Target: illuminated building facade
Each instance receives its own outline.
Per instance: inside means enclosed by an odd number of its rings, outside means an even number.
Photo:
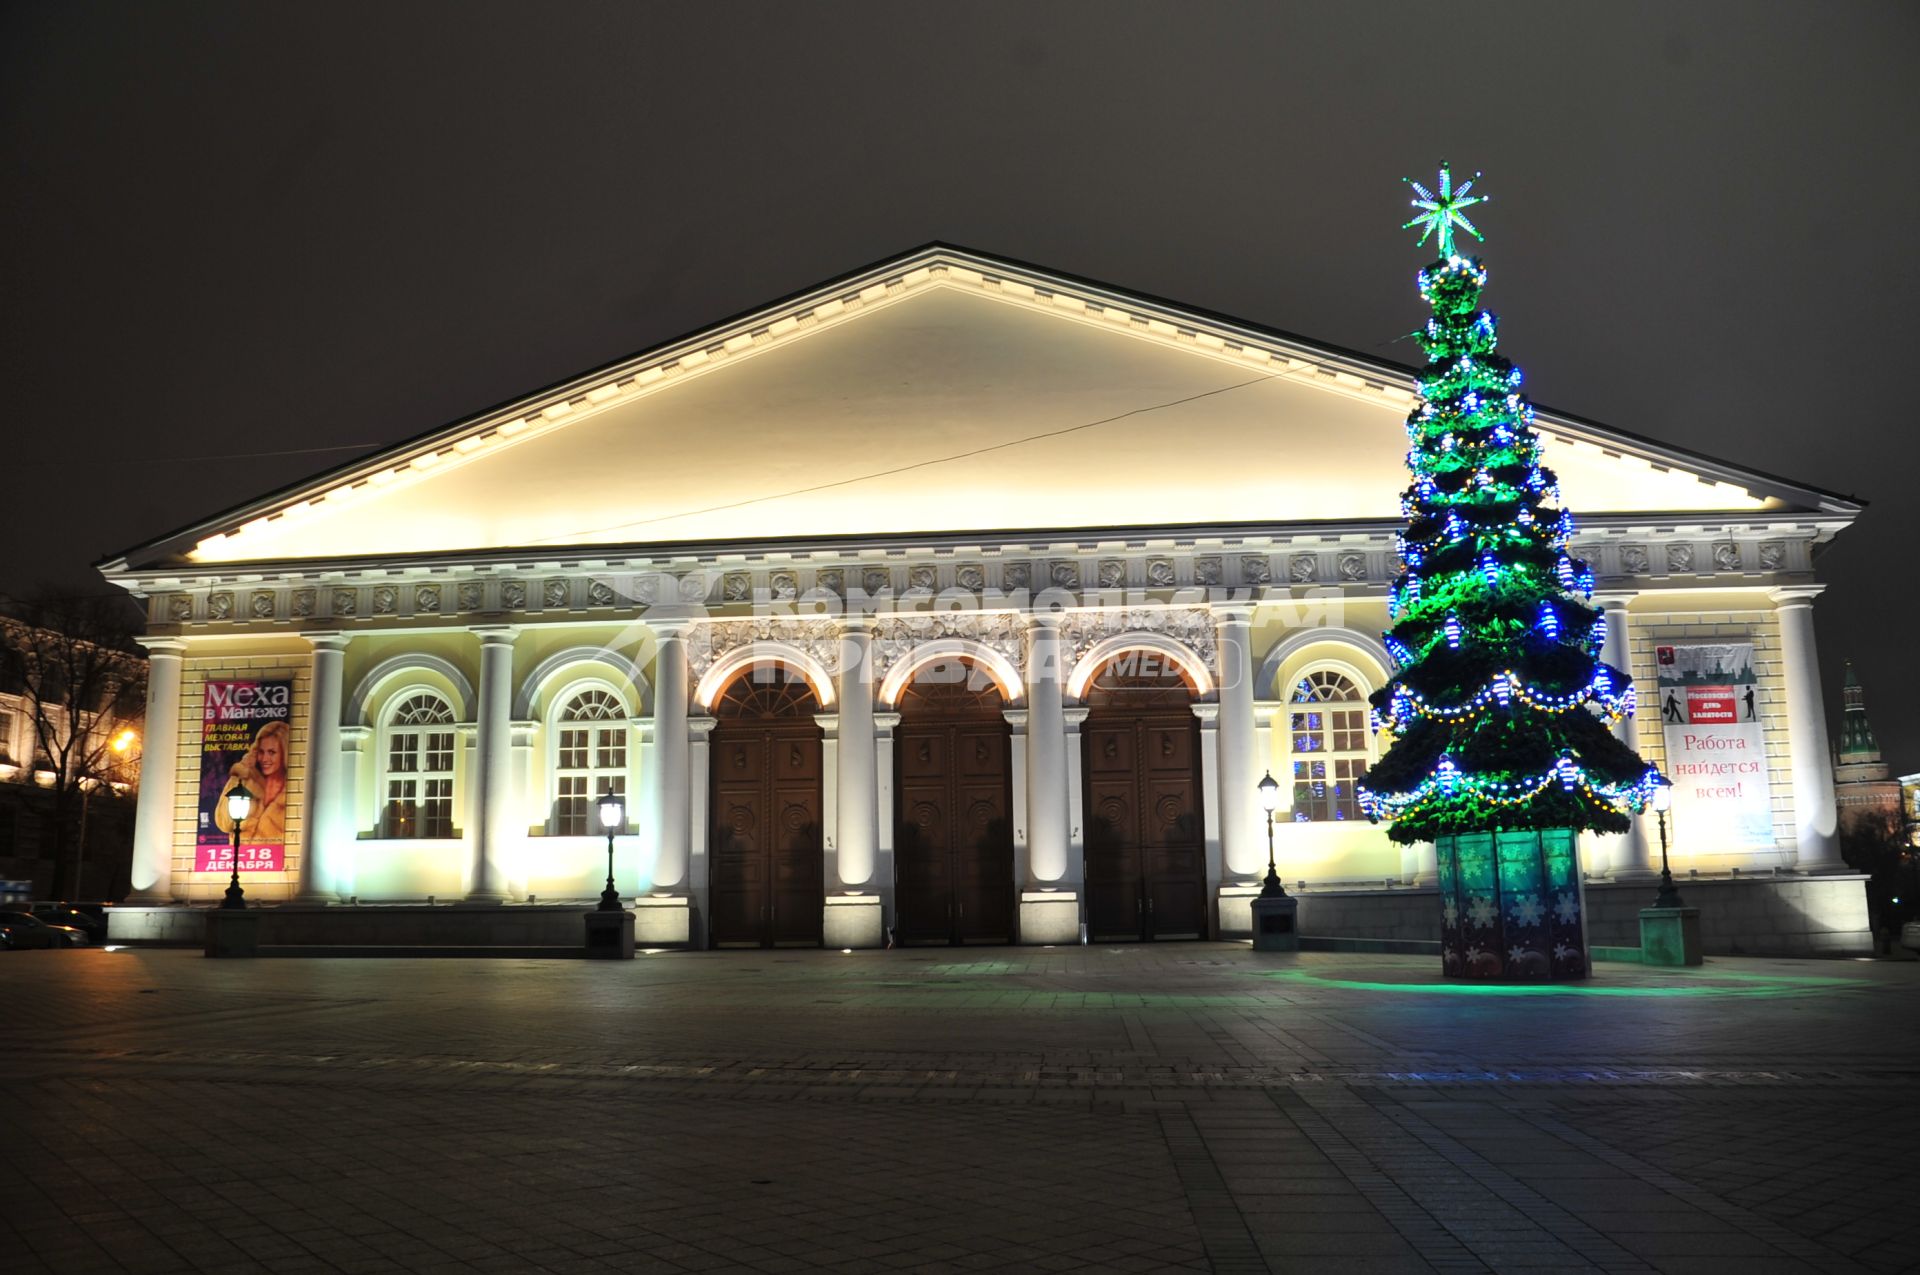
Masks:
[[[153,674],[134,881],[138,901],[212,900],[227,879],[196,848],[220,774],[205,736],[214,699],[240,686],[284,687],[287,757],[280,850],[243,863],[250,897],[315,903],[592,898],[605,868],[590,799],[614,790],[628,803],[616,870],[648,936],[707,944],[1025,941],[1243,935],[1269,848],[1255,785],[1270,770],[1285,794],[1273,843],[1282,877],[1351,902],[1432,885],[1432,849],[1396,846],[1359,815],[1352,784],[1381,749],[1365,701],[1387,676],[1386,628],[1413,376],[1400,366],[970,251],[932,245],[431,433],[128,552],[102,569],[149,606]],[[1813,553],[1858,514],[1847,499],[1545,410],[1538,420],[1609,618],[1605,656],[1642,686],[1632,743],[1665,766],[1675,705],[1726,680],[1749,750],[1673,818],[1676,870],[1803,879],[1839,871],[1833,774],[1815,667]],[[1643,827],[1583,851],[1596,888],[1658,872]]]

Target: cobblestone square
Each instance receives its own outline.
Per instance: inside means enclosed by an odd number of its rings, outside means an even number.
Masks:
[[[1431,958],[1255,954],[1232,944],[1080,948],[654,953],[632,962],[359,959],[214,961],[173,949],[10,953],[0,964],[7,1136],[0,1140],[0,1222],[8,1272],[907,1271],[1896,1271],[1920,1268],[1913,1148],[1920,1133],[1920,964],[1716,959],[1693,971],[1604,964],[1591,984],[1550,989],[1441,986]]]

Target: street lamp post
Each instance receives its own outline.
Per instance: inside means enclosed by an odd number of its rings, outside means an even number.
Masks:
[[[227,810],[233,833],[231,875],[230,882],[219,908],[225,910],[243,909],[247,907],[238,874],[243,822],[250,816],[254,797],[242,784],[237,784],[226,796]]]
[[[605,830],[607,839],[607,877],[597,910],[603,912],[617,912],[622,910],[614,875],[614,849],[616,832],[624,824],[624,803],[619,795],[609,792],[600,797],[597,804],[601,826]]]
[[[1662,859],[1661,882],[1653,907],[1663,909],[1681,908],[1686,906],[1679,895],[1670,871],[1668,847],[1667,813],[1671,805],[1671,785],[1663,779],[1654,790],[1651,803],[1656,813]]]
[[[1266,898],[1286,897],[1286,892],[1277,872],[1274,845],[1274,816],[1279,800],[1279,785],[1268,771],[1258,785],[1259,801],[1265,813],[1267,836],[1269,848],[1269,867],[1262,886],[1261,897]]]

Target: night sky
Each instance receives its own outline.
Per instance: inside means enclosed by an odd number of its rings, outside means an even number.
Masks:
[[[1467,4],[501,4],[84,4],[9,4],[0,18],[5,494],[0,499],[0,590],[92,581],[91,561],[335,463],[931,239],[954,242],[1410,363],[1420,356],[1404,335],[1425,319],[1399,177],[1429,175],[1439,157],[1485,172],[1488,300],[1538,403],[1874,502],[1819,562],[1830,589],[1816,609],[1829,701],[1837,701],[1841,659],[1857,662],[1890,763],[1920,770],[1920,690],[1911,673],[1919,452],[1910,415],[1920,175],[1920,8],[1907,3]]]

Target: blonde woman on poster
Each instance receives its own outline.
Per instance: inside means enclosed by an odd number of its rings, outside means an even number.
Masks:
[[[222,833],[232,835],[233,824],[227,812],[226,797],[237,785],[244,784],[254,799],[251,816],[242,824],[241,835],[244,844],[281,844],[285,841],[287,760],[290,750],[290,731],[287,721],[264,722],[245,754],[235,763],[214,807],[214,818]]]

